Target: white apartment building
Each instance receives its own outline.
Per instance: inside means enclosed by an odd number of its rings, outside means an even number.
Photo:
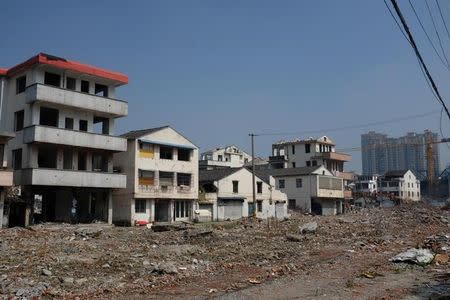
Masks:
[[[276,181],[276,188],[286,194],[288,198],[288,209],[299,209],[304,211],[321,215],[326,215],[339,214],[343,212],[343,202],[344,198],[343,179],[335,176],[323,166],[315,166],[313,167],[289,168],[262,170],[257,170],[256,173],[260,177],[269,175],[274,177]]]
[[[378,190],[378,176],[374,175],[358,175],[355,184],[355,189],[354,191],[361,194],[373,194],[377,192]]]
[[[14,170],[14,185],[19,186],[21,201],[11,203],[9,225],[27,225],[33,222],[45,221],[88,222],[95,220],[112,221],[112,189],[126,187],[126,175],[113,173],[113,153],[126,151],[126,139],[114,136],[114,123],[116,118],[126,116],[128,112],[128,104],[124,101],[116,99],[116,88],[129,82],[125,75],[46,54],[41,53],[20,64],[3,71],[4,75],[0,91],[1,99],[1,117],[0,126],[3,131],[15,133],[15,137],[8,142],[6,149],[8,153],[8,163]]]
[[[198,148],[186,138],[169,126],[156,128],[131,131],[120,136],[127,139],[127,152],[114,154],[114,167],[127,174],[127,188],[115,191],[113,195],[113,203],[114,207],[113,218],[114,223],[137,224],[143,224],[153,222],[170,222],[190,220],[193,216],[194,205],[198,197]]]
[[[221,168],[210,170],[200,170],[199,183],[200,187],[199,200],[199,208],[211,211],[213,221],[233,220],[245,217],[252,216],[254,212],[252,178],[252,174],[247,168]],[[283,193],[275,189],[275,181],[273,177],[255,177],[256,207],[256,217],[264,219],[272,217],[281,219],[287,217],[287,196]]]
[[[207,170],[218,168],[228,168],[226,167],[236,168],[243,167],[247,163],[251,161],[251,155],[248,154],[234,145],[228,145],[230,146],[221,147],[204,152],[200,154],[200,158],[199,165],[200,169]]]
[[[410,170],[401,170],[399,171],[391,171],[387,172],[384,176],[380,177],[378,183],[379,192],[383,194],[387,194],[392,195],[396,198],[403,200],[421,201],[420,185],[420,181],[416,177],[414,173]]]

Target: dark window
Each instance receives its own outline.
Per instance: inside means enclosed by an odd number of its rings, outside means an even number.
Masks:
[[[61,76],[58,74],[51,73],[47,72],[45,72],[44,80],[44,84],[47,85],[55,86],[56,87],[60,87],[61,80]]]
[[[294,199],[289,199],[288,202],[288,209],[295,209],[296,207],[296,200]]]
[[[15,131],[19,131],[23,129],[24,125],[24,110],[20,110],[22,111],[15,112],[14,117],[14,129]]]
[[[53,147],[47,147],[41,146],[43,147],[38,148],[38,167],[41,168],[56,168],[57,166],[57,149]]]
[[[160,146],[160,158],[163,159],[167,159],[172,160],[173,158],[173,149],[170,147]]]
[[[237,181],[232,181],[233,189],[233,193],[238,193],[239,191],[239,182]]]
[[[258,212],[262,212],[262,201],[257,201],[257,210]]]
[[[257,192],[258,194],[262,194],[262,191],[263,187],[262,182],[257,182]]]
[[[296,163],[294,162],[292,162],[292,168],[296,168]]]
[[[108,87],[105,85],[99,84],[95,84],[95,93],[97,96],[108,97]]]
[[[66,80],[66,88],[69,90],[76,90],[76,80],[75,78],[67,77]]]
[[[89,93],[89,82],[84,80],[82,80],[81,83],[81,92],[85,93]]]
[[[73,118],[65,118],[65,128],[68,129],[73,129],[73,126],[74,122]]]
[[[285,188],[285,180],[284,179],[280,179],[278,182],[278,187],[281,188]]]
[[[317,166],[317,161],[313,160],[312,162],[312,166]]]
[[[312,145],[308,144],[305,144],[305,153],[310,153],[310,146]]]
[[[146,211],[146,199],[135,199],[135,213],[145,213]]]
[[[178,160],[181,161],[190,161],[190,157],[191,151],[190,149],[186,149],[178,148]]]
[[[292,154],[295,154],[295,145],[292,145]]]
[[[160,171],[159,174],[159,182],[160,186],[173,186],[174,182],[173,183],[174,173],[170,172],[164,172]]]
[[[24,92],[26,88],[26,76],[23,76],[16,79],[16,94],[18,94]]]
[[[108,168],[108,161],[106,155],[99,153],[93,153],[92,156],[92,169],[93,171],[102,172],[107,172]]]
[[[296,181],[296,187],[298,188],[302,188],[302,179],[301,178],[297,178]]]
[[[310,161],[306,161],[306,166],[309,167],[311,166],[311,162]]]
[[[63,154],[63,169],[70,170],[74,169],[73,168],[73,153],[72,149],[68,148],[69,149],[64,149]]]
[[[184,186],[190,186],[191,184],[191,174],[179,173],[177,173],[177,185],[179,186],[183,185]]]
[[[87,120],[79,120],[79,129],[80,131],[84,131],[87,132],[88,130],[88,124]]]
[[[41,107],[40,110],[40,125],[58,127],[58,119],[59,111],[56,109],[44,107]]]
[[[218,155],[218,161],[223,161],[223,156],[222,155]]]
[[[16,149],[12,151],[12,166],[14,170],[17,170],[22,168],[22,149],[20,148],[21,149]]]
[[[109,135],[109,119],[107,118],[95,116],[93,121],[94,125],[94,133],[103,134],[107,135],[108,133]]]
[[[78,155],[78,170],[86,170],[87,168],[86,164],[87,160],[87,154],[84,152],[79,152]]]

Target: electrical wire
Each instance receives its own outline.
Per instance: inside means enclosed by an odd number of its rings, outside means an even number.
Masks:
[[[444,18],[442,12],[440,5],[439,6],[439,2],[440,1],[436,0],[436,2],[441,18],[443,23],[446,30],[447,35],[450,40],[450,34]]]
[[[420,25],[427,38],[427,39],[431,45],[439,59],[445,67],[449,70],[450,70],[450,66],[447,64],[446,64],[436,48],[428,33],[425,28],[416,10],[411,1],[412,0],[408,0],[411,7],[416,17],[416,18]]]
[[[429,7],[428,2],[429,1],[425,0],[425,3],[428,11],[434,28],[436,33],[441,50],[446,62],[447,62],[447,65],[450,65],[446,56],[445,52],[443,48],[441,39],[438,31],[437,28],[434,18],[431,12],[430,5]]]

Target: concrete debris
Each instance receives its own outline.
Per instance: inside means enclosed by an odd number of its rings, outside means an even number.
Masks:
[[[34,231],[18,228],[0,230],[2,253],[0,268],[0,299],[49,298],[69,299],[140,298],[144,295],[154,298],[163,298],[168,295],[181,295],[185,298],[211,298],[209,291],[219,298],[224,293],[243,289],[252,286],[263,288],[266,281],[278,278],[288,279],[303,275],[315,285],[324,287],[329,285],[328,273],[345,282],[350,279],[354,281],[353,289],[364,289],[359,280],[375,281],[402,277],[405,273],[419,270],[424,277],[423,270],[414,264],[385,264],[393,255],[412,247],[418,247],[436,254],[432,268],[442,272],[448,269],[448,258],[450,246],[449,226],[441,218],[450,219],[450,212],[428,206],[407,204],[390,208],[378,208],[355,211],[341,216],[315,216],[293,211],[290,219],[281,221],[271,220],[268,228],[267,222],[250,218],[228,222],[188,224],[166,224],[152,226],[152,230],[142,227],[116,227],[105,224],[72,225],[66,224],[45,224],[33,226]],[[420,223],[419,219],[426,219],[428,223]]]
[[[391,259],[392,262],[403,262],[414,263],[420,265],[426,265],[432,262],[434,257],[434,254],[428,249],[420,249],[412,248],[404,252],[400,253]]]
[[[301,234],[310,233],[315,233],[317,229],[318,225],[317,222],[309,222],[299,227],[299,230]]]

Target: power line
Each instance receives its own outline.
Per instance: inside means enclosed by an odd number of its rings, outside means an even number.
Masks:
[[[415,8],[412,3],[411,0],[408,0],[411,7],[420,25],[428,40],[435,52],[438,57],[442,63],[446,68],[450,70],[450,66],[447,64],[446,64],[436,48],[428,33],[425,28],[420,18],[417,13]],[[408,41],[409,43],[409,40]]]
[[[256,134],[259,136],[277,136],[288,135],[286,136],[292,135],[309,134],[318,133],[331,132],[347,130],[354,129],[361,129],[374,126],[387,124],[399,122],[414,119],[420,118],[432,115],[439,113],[439,111],[432,111],[424,113],[413,115],[392,119],[385,120],[362,124],[352,125],[341,127],[337,127],[323,129],[299,131],[287,132],[262,133]]]
[[[441,8],[439,4],[439,2],[440,1],[436,0],[436,2],[441,18],[443,23],[446,30],[447,35],[450,40],[450,34],[448,29],[444,18],[442,12]]]
[[[431,19],[433,26],[435,30],[442,53],[447,63],[448,66],[449,64],[449,63],[442,45],[441,39],[439,33],[437,29],[436,22],[435,24],[434,18],[431,12],[431,10],[428,4],[427,0],[425,0],[425,3]]]
[[[427,77],[430,82],[433,89],[434,90],[439,101],[444,108],[449,119],[450,119],[450,113],[444,101],[441,96],[435,83],[418,49],[413,37],[405,20],[396,1],[397,0],[391,0],[391,2],[407,34],[410,41],[410,43],[425,72]]]

